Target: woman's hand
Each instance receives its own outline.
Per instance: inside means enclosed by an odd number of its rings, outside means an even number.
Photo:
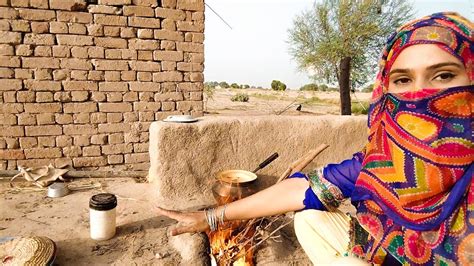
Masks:
[[[182,212],[164,209],[156,206],[157,213],[175,220],[179,222],[172,230],[171,228],[170,234],[173,236],[179,235],[184,233],[188,233],[203,232],[209,230],[209,226],[206,219],[204,211],[190,212]]]

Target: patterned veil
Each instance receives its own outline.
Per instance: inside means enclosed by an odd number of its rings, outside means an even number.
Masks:
[[[473,39],[473,23],[454,13],[437,13],[405,25],[390,37],[384,50],[369,112],[369,141],[365,149],[365,155],[361,171],[351,198],[357,209],[357,220],[371,236],[371,240],[366,247],[366,259],[377,263],[382,259],[384,250],[389,252],[403,264],[463,264],[468,265],[474,263],[474,205],[473,174],[474,144],[472,136],[474,98],[472,81],[474,80],[473,61],[474,48]],[[442,49],[458,58],[464,65],[472,84],[467,86],[443,89],[425,88],[416,92],[406,93],[391,93],[387,92],[388,82],[388,74],[393,63],[403,49],[415,44],[435,44]]]

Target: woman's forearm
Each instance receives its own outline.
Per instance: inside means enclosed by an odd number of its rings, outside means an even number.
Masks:
[[[305,193],[309,185],[307,180],[300,178],[296,178],[294,179],[288,179],[250,196],[228,204],[225,211],[225,220],[244,220],[285,213],[291,211],[302,210],[304,207],[303,201],[305,197]],[[221,213],[223,206],[217,208],[216,213]]]

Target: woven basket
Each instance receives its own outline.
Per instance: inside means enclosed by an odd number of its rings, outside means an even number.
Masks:
[[[16,238],[0,244],[0,252],[3,265],[52,265],[55,258],[56,249],[56,245],[51,239],[44,237],[36,237],[24,237]]]

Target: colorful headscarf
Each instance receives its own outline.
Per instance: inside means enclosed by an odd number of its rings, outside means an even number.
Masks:
[[[437,13],[406,24],[390,37],[384,50],[369,112],[369,142],[367,146],[361,172],[357,180],[355,189],[351,197],[354,204],[357,208],[357,220],[369,233],[372,239],[366,248],[366,258],[376,263],[386,250],[404,264],[474,264],[474,205],[473,174],[474,144],[472,138],[472,122],[474,102],[473,39],[473,23],[454,13]],[[443,89],[425,88],[413,93],[388,93],[388,74],[393,63],[404,48],[418,44],[434,44],[458,58],[464,64],[472,85]]]

